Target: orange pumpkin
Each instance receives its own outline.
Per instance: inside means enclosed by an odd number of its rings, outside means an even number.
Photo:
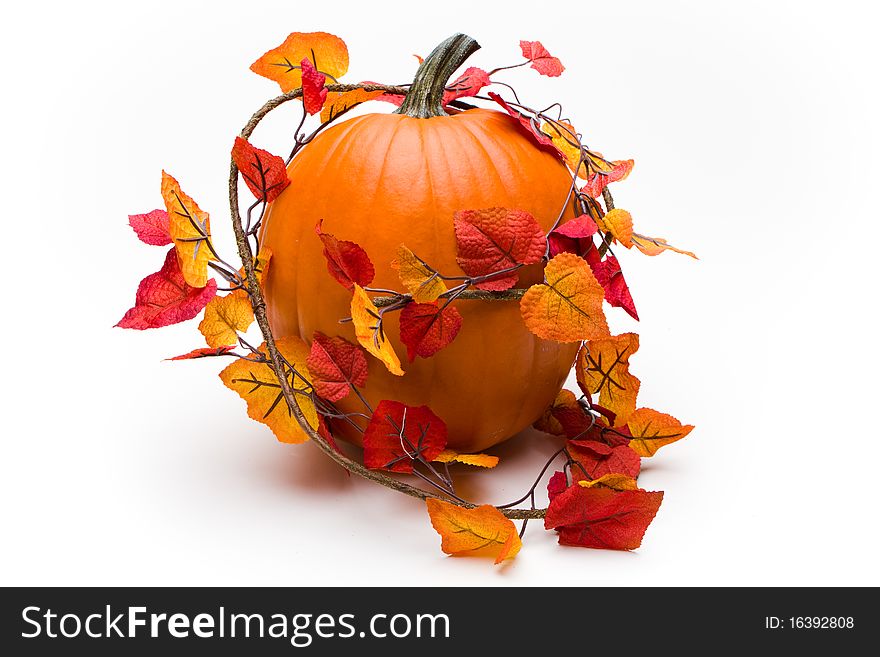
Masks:
[[[310,342],[315,330],[355,341],[353,327],[338,321],[350,315],[351,294],[329,275],[315,227],[320,219],[326,232],[361,245],[368,253],[377,271],[372,287],[402,289],[391,263],[401,242],[443,274],[459,275],[452,216],[456,211],[498,206],[526,210],[548,231],[566,203],[572,178],[563,163],[548,151],[541,149],[512,117],[492,110],[472,109],[448,115],[441,106],[442,91],[450,75],[475,48],[475,42],[451,44],[447,40],[426,59],[399,113],[362,115],[326,129],[297,155],[287,169],[291,184],[268,209],[260,241],[274,252],[266,280],[265,297],[274,336],[297,335]],[[373,408],[384,398],[412,405],[428,405],[448,426],[448,446],[459,451],[479,451],[509,438],[531,424],[551,404],[573,365],[578,345],[544,341],[526,330],[516,301],[457,300],[463,326],[453,342],[432,357],[403,363],[404,377],[392,376],[378,360],[369,357],[369,377],[362,392]],[[385,330],[398,355],[407,353],[399,338],[398,313],[388,313]],[[543,279],[540,264],[521,270],[519,287],[526,287]],[[364,412],[364,405],[352,394],[336,405],[346,413]],[[358,445],[362,435],[343,422],[336,422],[333,430]]]

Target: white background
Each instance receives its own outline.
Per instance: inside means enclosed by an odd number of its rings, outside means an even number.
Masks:
[[[2,444],[0,578],[3,584],[506,585],[784,585],[879,585],[876,454],[878,175],[877,17],[866,2],[492,2],[396,3],[378,1],[353,3],[259,2],[16,3],[5,9],[2,29],[4,254]],[[667,492],[660,513],[635,554],[559,548],[552,533],[530,526],[521,555],[510,565],[443,556],[422,504],[346,475],[311,446],[284,446],[245,415],[243,403],[216,379],[220,361],[162,362],[164,358],[201,345],[195,322],[147,333],[110,328],[132,303],[137,282],[160,267],[164,251],[139,244],[126,224],[128,214],[158,208],[160,170],[165,166],[212,216],[221,247],[231,254],[225,195],[228,149],[243,123],[278,87],[248,71],[249,63],[292,31],[330,30],[346,39],[352,57],[349,80],[408,81],[415,59],[456,30],[476,36],[484,47],[470,62],[487,68],[519,61],[518,39],[540,39],[568,68],[554,81],[524,68],[505,75],[527,98],[560,100],[590,144],[613,158],[635,157],[636,171],[614,191],[641,230],[697,251],[700,262],[669,253],[650,259],[633,252],[619,254],[643,319],[639,326],[615,309],[613,329],[639,331],[643,344],[631,367],[643,381],[640,402],[698,425],[692,436],[646,463],[641,483]],[[463,486],[472,496],[499,503],[525,489],[547,444],[537,433],[502,448],[498,472],[463,474]],[[283,152],[294,114],[282,114],[259,133],[260,144]]]

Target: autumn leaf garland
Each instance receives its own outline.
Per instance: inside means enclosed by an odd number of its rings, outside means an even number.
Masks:
[[[267,208],[290,184],[284,159],[249,142],[249,132],[235,138],[230,157],[254,199],[243,232],[257,254],[239,270],[227,264],[214,248],[209,217],[170,174],[163,171],[160,189],[165,208],[129,216],[129,224],[143,244],[171,247],[160,270],[140,281],[134,305],[117,325],[124,328],[151,329],[191,319],[204,311],[199,327],[206,344],[169,360],[233,358],[220,374],[222,382],[244,399],[249,417],[268,426],[280,442],[299,443],[319,435],[338,451],[330,429],[343,416],[363,433],[363,463],[369,470],[416,475],[431,482],[446,500],[427,495],[428,514],[447,554],[489,554],[498,563],[515,557],[521,547],[520,534],[508,516],[541,517],[563,545],[626,550],[637,549],[664,496],[638,486],[642,460],[688,435],[693,428],[666,414],[637,404],[640,382],[628,369],[640,344],[634,332],[611,336],[602,302],[639,318],[613,245],[655,256],[667,250],[697,256],[664,240],[635,232],[631,214],[608,203],[608,185],[627,179],[633,169],[633,160],[610,160],[583,145],[581,134],[569,120],[549,115],[488,90],[501,71],[526,65],[545,76],[558,77],[566,68],[538,41],[520,41],[522,62],[488,71],[471,66],[446,86],[442,106],[488,98],[511,116],[539,147],[554,153],[572,172],[571,200],[581,213],[544,231],[536,218],[519,208],[462,208],[451,217],[448,226],[460,271],[442,272],[406,246],[405,230],[393,262],[373,262],[364,247],[345,239],[344,228],[330,233],[319,223],[312,238],[319,242],[329,275],[351,294],[351,316],[356,342],[317,332],[306,341],[292,336],[276,339],[277,355],[264,343],[254,347],[245,337],[253,323],[272,254],[259,248],[258,230]],[[360,391],[368,378],[371,359],[399,377],[407,376],[394,343],[405,346],[408,360],[430,358],[450,345],[462,330],[480,330],[466,326],[456,304],[468,298],[485,303],[519,303],[523,324],[541,340],[582,343],[575,367],[580,395],[564,389],[534,426],[562,444],[543,469],[562,457],[562,470],[549,470],[546,511],[534,508],[535,486],[531,488],[532,511],[474,505],[454,494],[450,463],[491,470],[499,458],[489,454],[462,454],[448,448],[446,424],[427,406],[411,406],[388,398],[372,408]],[[251,68],[303,102],[303,122],[312,115],[322,123],[314,133],[361,103],[377,100],[400,104],[404,92],[380,85],[336,85],[349,67],[346,43],[330,33],[296,33],[255,61]],[[403,291],[371,289],[378,268],[396,270]],[[365,407],[359,418],[341,415],[334,405],[353,394]],[[543,266],[543,282],[520,288],[522,268]],[[399,312],[399,332],[388,332],[389,314]],[[291,158],[309,142],[298,137]],[[257,288],[249,286],[247,272],[254,274]],[[294,397],[285,398],[282,382]]]

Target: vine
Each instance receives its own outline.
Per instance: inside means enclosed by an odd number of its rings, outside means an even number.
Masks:
[[[557,103],[538,111],[522,103],[512,86],[490,78],[500,72],[528,65],[544,75],[557,76],[565,69],[539,42],[520,42],[525,61],[486,72],[472,67],[452,83],[447,80],[480,45],[466,35],[451,36],[423,60],[412,85],[340,84],[349,57],[343,42],[333,35],[293,33],[283,44],[254,62],[253,71],[280,82],[283,93],[265,103],[243,126],[232,152],[228,188],[230,216],[242,270],[237,270],[218,255],[212,243],[208,217],[169,174],[163,173],[162,193],[167,208],[129,219],[142,241],[156,245],[173,244],[162,270],[142,280],[135,305],[118,324],[126,328],[154,328],[192,318],[206,308],[200,329],[209,345],[174,359],[230,356],[237,360],[220,375],[226,385],[246,399],[250,416],[267,424],[285,442],[313,441],[323,452],[350,473],[428,503],[432,520],[448,553],[474,550],[490,528],[495,532],[496,562],[515,555],[529,519],[543,519],[567,544],[624,549],[637,547],[663,496],[641,490],[636,483],[640,459],[685,436],[692,428],[651,409],[635,409],[638,380],[628,372],[628,358],[639,348],[636,334],[610,336],[602,309],[603,300],[639,319],[612,247],[615,242],[653,256],[668,249],[694,255],[633,231],[631,215],[615,207],[608,185],[628,177],[634,161],[610,161],[586,146]],[[455,339],[462,321],[453,303],[461,299],[495,303],[519,302],[526,327],[542,339],[582,343],[577,364],[580,395],[563,390],[535,427],[566,440],[545,462],[531,487],[516,500],[495,506],[478,505],[457,495],[447,463],[455,460],[491,468],[498,458],[482,454],[459,454],[446,449],[445,423],[429,409],[385,399],[374,409],[359,389],[366,379],[366,358],[355,344],[315,333],[311,350],[299,339],[274,337],[262,285],[272,254],[261,251],[260,234],[268,207],[290,183],[285,169],[325,128],[364,101],[383,100],[400,105],[397,112],[424,119],[472,109],[462,98],[492,102],[516,120],[538,148],[552,152],[567,164],[573,180],[558,215],[546,233],[531,215],[515,208],[463,209],[453,217],[461,274],[443,273],[402,245],[394,264],[407,291],[370,287],[375,267],[361,246],[340,240],[316,227],[332,277],[353,292],[351,316],[339,320],[354,323],[359,345],[397,375],[404,373],[383,329],[387,313],[401,312],[401,337],[411,357],[429,358]],[[295,99],[304,103],[290,155],[284,160],[249,144],[255,129],[273,110]],[[364,464],[338,449],[329,426],[342,420],[364,435]],[[343,380],[328,382],[312,375],[309,360],[336,366],[340,355],[353,363]],[[541,263],[545,282],[526,288],[515,287],[521,268]],[[562,457],[565,463],[548,481],[549,508],[537,508],[535,493],[550,467]],[[366,412],[342,413],[334,403],[353,391]],[[242,217],[239,193],[240,176],[256,198]],[[264,344],[255,348],[241,335],[255,320]],[[417,487],[391,476],[384,472],[411,473],[430,488]],[[492,83],[511,90],[513,99],[478,92]],[[320,124],[310,133],[302,132],[308,116],[320,113]],[[223,289],[207,278],[208,268],[227,282]],[[510,520],[524,521],[518,534],[508,527]],[[294,426],[277,409],[287,407]]]

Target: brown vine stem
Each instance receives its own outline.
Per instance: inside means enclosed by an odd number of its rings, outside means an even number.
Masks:
[[[610,247],[614,236],[609,232],[607,232],[602,235],[602,243],[599,248],[599,255],[603,257]],[[602,191],[603,200],[605,201],[606,211],[610,211],[615,209],[614,201],[610,191],[607,186]]]
[[[504,301],[520,300],[527,290],[525,289],[517,288],[500,292],[475,289],[461,291],[456,296],[456,300]],[[381,296],[372,298],[372,301],[377,308],[388,306],[393,304],[399,301],[401,297],[397,296]]]
[[[419,499],[435,498],[443,499],[443,497],[369,469],[336,450],[310,426],[303,414],[293,393],[267,317],[265,300],[257,280],[253,262],[253,253],[243,225],[239,207],[238,188],[238,169],[234,162],[230,161],[229,196],[231,218],[238,251],[245,270],[248,289],[256,321],[264,338],[273,370],[279,382],[283,396],[295,418],[303,430],[320,449],[338,464],[352,473],[386,487]],[[287,102],[301,97],[303,89],[299,88],[273,98],[264,104],[250,119],[240,133],[241,138],[248,139],[262,119],[274,109]],[[341,92],[363,89],[367,91],[383,91],[394,94],[405,94],[408,90],[404,87],[373,84],[327,84],[328,92]],[[502,509],[502,513],[509,519],[540,519],[546,515],[546,509]],[[445,499],[466,508],[473,508],[478,505]]]

